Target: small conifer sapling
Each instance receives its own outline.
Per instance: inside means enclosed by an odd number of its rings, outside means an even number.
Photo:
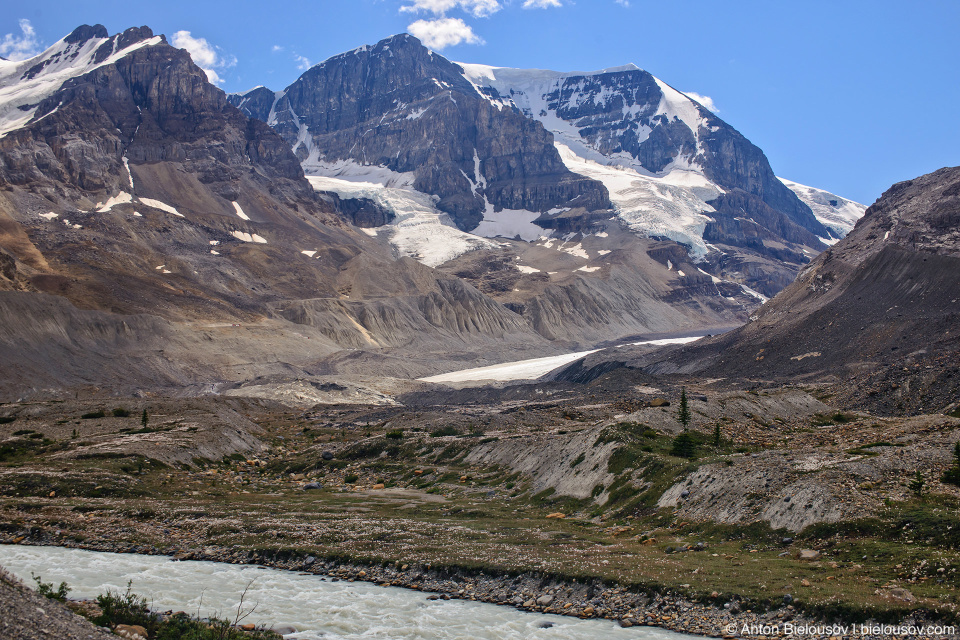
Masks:
[[[687,396],[684,386],[681,390],[681,393],[677,418],[685,430],[687,429],[691,420],[691,415],[689,410]]]

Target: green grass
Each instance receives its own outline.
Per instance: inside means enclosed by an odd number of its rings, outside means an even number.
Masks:
[[[608,486],[598,485],[592,494],[610,498],[602,505],[557,494],[552,488],[532,495],[531,478],[497,466],[467,465],[462,461],[477,440],[430,441],[430,422],[422,422],[422,432],[407,428],[399,440],[361,424],[357,429],[311,427],[309,435],[300,435],[302,421],[294,433],[268,429],[269,437],[283,434],[290,456],[261,467],[249,467],[240,453],[207,467],[217,476],[197,476],[178,469],[156,470],[125,459],[58,460],[48,474],[25,475],[0,487],[0,519],[14,532],[63,530],[63,538],[96,540],[95,531],[127,544],[153,544],[171,550],[175,536],[161,535],[162,528],[177,532],[205,526],[204,536],[214,544],[269,555],[296,553],[374,563],[399,562],[497,574],[531,572],[580,580],[606,580],[651,591],[670,590],[700,601],[716,590],[727,600],[735,593],[758,610],[781,601],[787,591],[797,598],[796,607],[816,614],[861,619],[893,620],[905,610],[876,594],[894,579],[918,597],[915,610],[959,605],[957,569],[960,573],[960,502],[946,496],[932,495],[889,505],[873,517],[852,522],[816,525],[796,535],[759,523],[736,526],[685,522],[674,510],[656,508],[661,493],[702,464],[723,462],[732,445],[713,448],[711,435],[693,432],[703,457],[693,462],[668,455],[673,437],[637,423],[619,423],[604,430],[596,439],[615,444],[607,470],[614,474]],[[286,474],[313,471],[329,487],[341,481],[379,481],[411,491],[397,500],[375,492],[324,490],[304,493]],[[795,558],[799,548],[815,548],[823,554],[816,567]],[[322,461],[319,438],[333,438],[338,460]],[[121,518],[152,525],[132,533],[120,531]],[[702,541],[707,549],[666,554],[666,548],[682,549]],[[581,452],[563,467],[579,468],[587,456]],[[83,509],[91,516],[76,524],[69,514]],[[856,447],[867,451],[892,444],[877,442]],[[628,533],[613,536],[613,527],[633,527]],[[45,499],[53,484],[58,494],[56,502]],[[546,520],[547,513],[563,512],[567,518]],[[785,537],[797,538],[793,546],[783,543]],[[22,460],[38,460],[28,451]],[[36,504],[28,510],[13,505]],[[182,507],[187,498],[195,508]],[[384,434],[360,438],[366,432]]]
[[[43,452],[46,448],[55,443],[51,440],[43,438],[43,434],[30,434],[26,440],[16,440],[8,441],[0,446],[0,463],[21,461],[25,459],[30,458]]]

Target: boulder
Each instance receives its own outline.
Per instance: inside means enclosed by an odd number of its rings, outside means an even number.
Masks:
[[[114,629],[114,633],[119,636],[128,640],[147,640],[148,636],[148,632],[143,626],[137,625],[125,625],[121,624],[116,626]]]
[[[270,630],[281,635],[287,635],[292,634],[297,632],[297,629],[295,627],[288,625],[277,625],[271,627]]]
[[[877,592],[884,598],[884,599],[910,603],[915,602],[917,598],[908,590],[901,587],[895,587],[893,588]]]

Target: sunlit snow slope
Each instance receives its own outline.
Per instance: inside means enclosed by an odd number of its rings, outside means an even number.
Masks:
[[[368,198],[396,217],[391,223],[365,232],[375,236],[384,236],[401,254],[415,259],[429,266],[437,266],[475,249],[497,247],[495,242],[459,230],[445,213],[436,208],[436,197],[413,190],[411,176],[376,166],[363,166],[351,161],[326,163],[315,158],[305,165],[308,180],[317,191],[334,192],[342,198]]]
[[[9,61],[0,59],[0,137],[27,124],[37,115],[37,110],[45,98],[53,94],[69,79],[83,75],[99,67],[115,63],[119,59],[140,48],[159,44],[164,40],[159,36],[140,41],[125,47],[117,37],[109,38],[105,30],[97,36],[83,41],[75,31],[57,42],[41,54],[24,61]],[[40,116],[49,116],[55,109]]]
[[[588,73],[499,68],[475,64],[461,64],[467,77],[479,91],[495,104],[518,109],[529,117],[539,120],[555,137],[555,143],[566,166],[574,172],[599,180],[606,186],[620,219],[633,231],[645,235],[666,237],[688,245],[694,258],[701,258],[708,251],[702,235],[714,209],[706,203],[725,191],[705,176],[697,158],[704,153],[697,132],[715,128],[699,105],[651,75],[652,84],[638,90],[631,86],[641,69],[632,65]],[[639,148],[662,123],[684,130],[691,142],[658,171],[652,171],[624,147],[622,136],[629,131],[630,142]],[[609,127],[607,131],[597,131],[601,126]]]
[[[837,233],[840,237],[844,237],[852,230],[856,223],[863,215],[867,207],[864,205],[823,190],[803,185],[783,178],[778,178],[806,204],[810,207],[814,214],[821,223]],[[831,240],[829,245],[837,241]]]

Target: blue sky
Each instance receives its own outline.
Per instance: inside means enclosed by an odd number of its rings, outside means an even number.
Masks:
[[[679,90],[709,97],[724,119],[765,151],[778,175],[870,204],[892,183],[960,162],[960,127],[956,118],[960,101],[960,37],[960,1],[920,0],[914,3],[858,0],[790,2],[767,1],[524,0],[322,0],[311,2],[206,2],[173,0],[157,3],[112,0],[46,1],[40,3],[8,2],[0,20],[0,56],[22,56],[50,45],[80,24],[104,24],[111,33],[144,24],[174,41],[194,51],[197,62],[212,71],[225,91],[240,91],[261,84],[277,90],[289,85],[308,64],[406,30],[434,42],[434,48],[453,60],[505,66],[562,70],[594,70],[633,62]]]

